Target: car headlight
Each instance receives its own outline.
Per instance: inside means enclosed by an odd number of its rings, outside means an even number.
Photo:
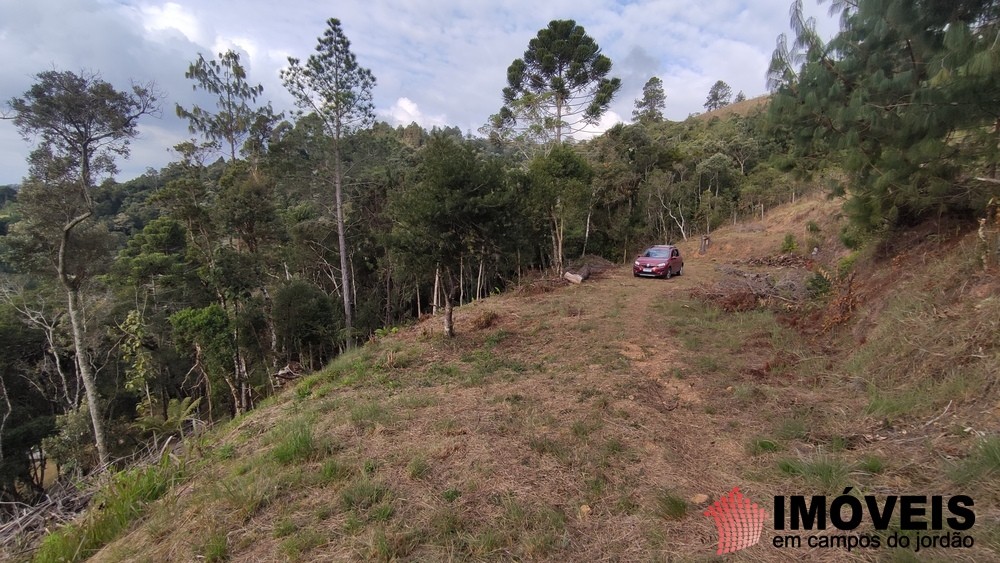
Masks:
[[[638,267],[642,266],[641,265],[639,261],[635,261],[634,264],[634,266]]]
[[[661,268],[666,266],[666,263],[660,263],[656,266]]]

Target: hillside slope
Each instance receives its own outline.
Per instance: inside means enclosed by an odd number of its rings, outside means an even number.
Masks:
[[[1000,432],[1000,404],[996,400],[1000,315],[995,277],[976,272],[973,235],[925,236],[887,259],[873,250],[853,259],[836,241],[837,203],[811,198],[775,211],[762,223],[728,227],[713,234],[710,252],[699,257],[695,241],[679,244],[686,255],[685,275],[668,280],[634,279],[626,266],[607,271],[580,285],[540,284],[456,309],[457,338],[446,340],[433,317],[372,342],[303,380],[265,406],[194,442],[189,454],[190,478],[154,504],[134,530],[93,557],[93,561],[567,560],[571,561],[711,559],[718,540],[713,522],[701,512],[735,486],[769,512],[774,495],[838,495],[849,485],[861,494],[972,494],[977,502],[976,546],[966,550],[937,552],[937,556],[980,561],[999,558],[998,495],[987,486],[1000,463],[988,447]],[[769,520],[759,545],[733,555],[734,560],[839,560],[913,556],[896,550],[775,549]],[[854,261],[855,275],[821,299],[801,296],[815,270],[837,280],[836,265]],[[818,247],[817,256],[775,257],[787,232]],[[886,362],[904,362],[926,353],[928,373],[906,366],[914,379],[902,381]],[[929,243],[950,245],[940,264],[925,262]],[[945,339],[949,327],[967,332]],[[922,255],[906,253],[923,244]]]

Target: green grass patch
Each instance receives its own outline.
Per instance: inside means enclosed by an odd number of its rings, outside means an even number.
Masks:
[[[577,438],[582,440],[586,438],[601,427],[601,421],[594,419],[586,419],[584,420],[579,420],[572,423],[571,428],[572,434]]]
[[[776,434],[781,440],[805,440],[808,435],[809,422],[805,419],[797,416],[784,419],[777,429]]]
[[[304,529],[296,532],[282,541],[280,545],[281,552],[292,560],[299,560],[311,550],[323,545],[328,542],[328,538],[318,531],[311,529]]]
[[[1000,436],[994,435],[982,440],[973,448],[969,456],[958,464],[952,471],[952,479],[959,484],[965,484],[995,482],[1000,475]]]
[[[830,493],[842,491],[847,483],[852,467],[840,458],[821,453],[811,459],[796,459],[788,458],[778,461],[778,467],[782,472],[789,475],[798,476]]]
[[[128,469],[114,475],[109,482],[95,497],[92,504],[95,508],[89,511],[83,520],[65,526],[45,536],[33,560],[39,562],[60,561],[73,562],[88,558],[130,528],[133,522],[144,514],[147,504],[160,498],[175,484],[185,477],[185,466],[174,462],[165,456],[158,465]]]
[[[225,530],[217,529],[213,529],[204,537],[203,541],[196,546],[194,550],[199,556],[199,560],[214,563],[220,563],[228,560],[230,558],[228,537]]]
[[[275,444],[270,455],[279,463],[284,465],[307,461],[311,459],[317,454],[318,450],[316,443],[313,437],[311,421],[304,418],[299,418],[289,423],[278,426],[273,432],[270,438]]]
[[[394,416],[387,408],[377,401],[372,401],[353,405],[350,410],[350,421],[358,430],[365,431],[373,429],[377,425],[387,426],[394,420]]]
[[[528,442],[531,449],[540,454],[553,456],[561,462],[568,463],[570,453],[568,448],[560,442],[552,438],[545,436],[532,436]]]
[[[277,523],[274,529],[273,534],[275,538],[282,538],[290,535],[298,530],[299,526],[294,521],[289,518],[286,518]]]
[[[327,483],[333,483],[343,481],[350,477],[353,473],[351,467],[335,459],[330,459],[325,461],[320,469],[320,475],[323,481]]]
[[[688,508],[688,503],[682,498],[678,496],[669,490],[664,489],[657,492],[654,502],[654,514],[659,517],[668,520],[680,520],[687,514]]]
[[[391,498],[391,491],[388,486],[380,482],[373,481],[366,477],[363,477],[345,486],[341,492],[340,497],[340,504],[344,510],[352,510],[360,512],[365,511],[373,507],[382,502]]]
[[[410,477],[414,479],[421,479],[429,475],[431,469],[430,465],[425,457],[421,455],[417,455],[411,460],[407,467],[407,471]]]
[[[886,468],[886,464],[880,457],[873,455],[865,455],[858,463],[858,469],[872,475],[883,473]]]
[[[756,456],[779,451],[782,449],[781,444],[777,441],[763,437],[757,437],[750,440],[746,447],[747,452],[752,455]]]

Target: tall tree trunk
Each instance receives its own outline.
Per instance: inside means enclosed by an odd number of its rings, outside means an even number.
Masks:
[[[450,269],[446,269],[444,280],[445,284],[444,309],[444,330],[446,337],[450,338],[455,336],[453,317],[454,302],[460,290],[461,284],[461,279],[457,285]]]
[[[70,221],[64,226],[60,242],[57,261],[57,271],[61,282],[67,292],[68,307],[71,323],[75,355],[79,375],[84,385],[97,448],[101,465],[106,466],[110,461],[102,415],[98,398],[96,379],[85,353],[84,332],[78,282],[67,272],[66,259],[70,236],[73,229],[88,219],[92,214],[88,211]],[[90,174],[85,166],[84,175]]]
[[[351,279],[348,263],[348,258],[343,207],[342,184],[342,168],[340,143],[341,139],[341,131],[338,123],[335,133],[334,145],[335,175],[334,181],[335,191],[335,210],[337,226],[341,273],[343,304],[345,317],[346,348],[350,349],[353,345],[353,325]]]
[[[68,307],[71,322],[75,353],[78,371],[85,388],[90,415],[101,465],[106,466],[110,460],[97,389],[96,380],[84,351],[85,350],[82,314],[78,289],[74,287],[67,287]]]
[[[438,312],[440,291],[440,265],[438,265],[435,271],[435,275],[433,291],[432,306],[432,315],[436,316]]]

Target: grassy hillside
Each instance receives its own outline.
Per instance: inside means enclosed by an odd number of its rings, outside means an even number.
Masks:
[[[699,257],[696,240],[679,244],[687,259],[683,276],[667,280],[634,279],[626,266],[606,271],[579,286],[542,282],[456,309],[457,338],[443,339],[438,319],[430,318],[374,341],[305,378],[261,408],[194,441],[174,455],[186,464],[178,483],[147,508],[132,529],[92,557],[93,561],[624,560],[712,559],[718,539],[711,520],[701,514],[713,500],[736,486],[769,511],[773,495],[838,495],[849,485],[859,494],[972,495],[976,501],[975,547],[959,551],[929,551],[934,556],[978,561],[999,559],[998,493],[991,487],[1000,471],[1000,409],[996,386],[1000,368],[1000,302],[996,272],[982,269],[976,235],[942,225],[924,227],[855,255],[840,245],[838,203],[810,198],[772,212],[764,221],[731,226],[714,233],[708,254]],[[760,545],[733,555],[734,560],[908,560],[906,551],[779,550],[772,547],[769,521]]]

